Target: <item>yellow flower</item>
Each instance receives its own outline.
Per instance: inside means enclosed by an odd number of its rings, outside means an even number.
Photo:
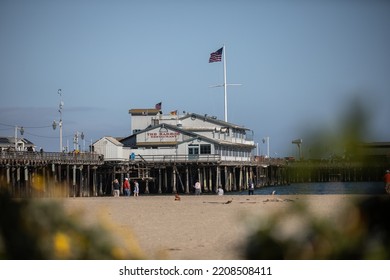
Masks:
[[[32,186],[34,190],[40,192],[44,192],[45,190],[45,178],[43,176],[39,175],[35,175],[32,180]]]
[[[70,239],[66,234],[59,232],[55,234],[54,239],[54,249],[56,257],[61,258],[65,258],[69,257],[71,249],[70,246]]]

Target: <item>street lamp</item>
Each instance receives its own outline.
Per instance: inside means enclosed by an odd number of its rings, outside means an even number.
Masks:
[[[296,144],[298,149],[299,157],[299,161],[302,157],[301,152],[301,145],[303,141],[302,139],[295,139],[297,140],[293,140],[292,143],[292,144]]]
[[[53,130],[55,130],[57,126],[59,126],[60,134],[60,152],[62,152],[62,148],[63,150],[62,145],[62,120],[58,121],[58,122],[54,120],[52,124]]]
[[[22,125],[22,127],[15,126],[15,144],[14,142],[15,146],[15,152],[17,149],[17,131],[19,130],[21,135],[25,134],[24,133],[24,129]]]
[[[52,126],[54,131],[56,129],[57,125],[59,126],[60,134],[60,152],[64,151],[63,150],[62,137],[62,111],[64,103],[62,100],[62,90],[60,89],[58,89],[58,94],[60,95],[60,99],[59,110],[58,110],[60,114],[60,119],[57,123],[54,119]]]

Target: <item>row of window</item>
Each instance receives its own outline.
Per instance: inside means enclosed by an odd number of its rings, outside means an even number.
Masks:
[[[198,145],[194,144],[190,144],[188,148],[188,153],[189,155],[206,154],[211,154],[211,145],[209,144],[202,144]]]
[[[251,151],[244,150],[228,149],[223,149],[225,148],[220,149],[220,147],[216,146],[215,149],[216,149],[215,154],[219,154],[223,156],[242,157],[250,157],[251,155]],[[188,154],[191,155],[196,155],[200,154],[202,155],[207,154],[211,154],[211,145],[209,144],[199,144],[201,145],[195,144],[190,144],[188,147]]]

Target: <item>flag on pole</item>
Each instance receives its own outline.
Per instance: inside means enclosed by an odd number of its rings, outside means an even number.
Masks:
[[[162,102],[160,102],[155,105],[155,109],[160,110],[161,110],[162,106]]]
[[[223,47],[214,52],[210,54],[209,63],[218,62],[220,62],[222,58]]]

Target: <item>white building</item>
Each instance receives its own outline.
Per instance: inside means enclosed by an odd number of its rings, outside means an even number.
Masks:
[[[97,141],[93,144],[93,149],[97,154],[101,154],[104,155],[104,159],[108,161],[123,161],[124,159],[128,159],[128,157],[124,157],[123,154],[123,144],[121,143],[116,139],[112,137],[105,136]]]
[[[15,146],[16,147],[16,151],[35,151],[36,149],[35,145],[32,142],[25,138],[5,137],[1,137],[0,135],[0,150],[15,150]],[[15,143],[16,140],[16,145]]]
[[[241,162],[250,161],[252,157],[252,152],[255,147],[253,139],[253,133],[250,129],[230,123],[219,120],[215,117],[210,117],[206,115],[201,115],[193,113],[186,113],[180,116],[173,114],[164,115],[157,109],[133,109],[128,111],[131,116],[131,126],[133,134],[118,141],[111,137],[105,137],[101,139],[93,144],[95,152],[103,154],[106,160],[122,160],[126,161],[130,159],[135,160],[152,161],[156,162],[161,161],[210,161],[214,162],[229,161],[237,161]]]

